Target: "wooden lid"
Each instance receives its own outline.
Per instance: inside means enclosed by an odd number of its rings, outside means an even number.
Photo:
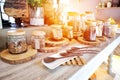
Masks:
[[[32,35],[41,36],[45,36],[46,33],[44,31],[34,30],[32,33]]]
[[[9,30],[7,33],[7,35],[21,35],[25,34],[25,31],[21,29],[16,29],[18,30]]]
[[[68,12],[68,16],[79,16],[79,13],[75,12]]]

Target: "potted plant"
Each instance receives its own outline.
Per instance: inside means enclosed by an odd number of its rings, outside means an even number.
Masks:
[[[27,0],[28,4],[30,8],[29,12],[30,10],[30,25],[44,25],[44,10],[43,5],[46,0]]]

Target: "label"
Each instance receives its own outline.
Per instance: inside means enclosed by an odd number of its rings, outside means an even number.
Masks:
[[[35,49],[40,49],[40,43],[39,39],[35,39]]]

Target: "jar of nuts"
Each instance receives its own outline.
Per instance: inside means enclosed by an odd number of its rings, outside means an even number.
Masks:
[[[7,32],[7,40],[8,38],[7,42],[8,50],[9,52],[14,54],[23,53],[27,51],[27,45],[25,35],[25,31],[21,29],[17,29],[19,30],[11,30]]]
[[[36,30],[32,32],[31,38],[31,42],[32,48],[37,49],[38,51],[42,51],[40,50],[45,47],[45,37],[46,33],[43,31]]]

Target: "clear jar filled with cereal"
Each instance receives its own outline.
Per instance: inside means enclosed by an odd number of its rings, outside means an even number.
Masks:
[[[27,46],[25,34],[25,31],[21,29],[17,29],[19,30],[9,30],[7,33],[7,38],[8,40],[7,41],[8,51],[13,54],[17,54],[26,52],[27,50]]]
[[[33,49],[37,49],[39,51],[45,47],[45,37],[46,33],[43,31],[35,30],[32,32],[31,39],[31,44]]]

